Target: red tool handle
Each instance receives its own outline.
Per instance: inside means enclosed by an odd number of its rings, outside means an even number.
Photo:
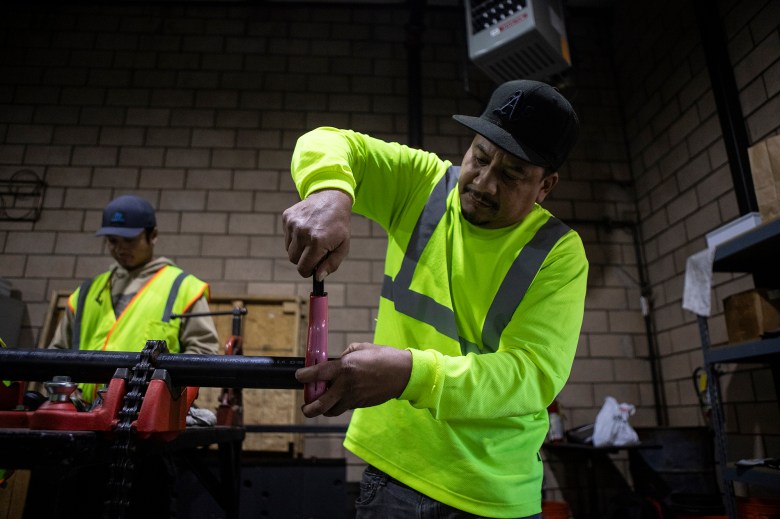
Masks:
[[[309,317],[307,339],[307,349],[305,359],[305,366],[310,366],[327,361],[328,355],[327,347],[328,325],[328,309],[327,294],[324,290],[323,282],[317,282],[315,278],[313,291],[310,295]],[[319,398],[327,389],[325,380],[304,384],[304,401],[308,404]]]

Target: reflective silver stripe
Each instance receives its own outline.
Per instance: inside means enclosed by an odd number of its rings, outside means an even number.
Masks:
[[[497,351],[501,334],[505,329],[547,256],[559,239],[571,229],[557,218],[551,216],[519,253],[501,284],[487,314],[482,332],[482,343],[485,350],[491,352]]]
[[[453,312],[450,308],[440,304],[428,296],[410,290],[411,281],[418,262],[436,227],[446,212],[446,200],[449,193],[456,185],[460,168],[450,166],[434,188],[414,228],[399,271],[394,280],[385,275],[381,295],[394,303],[397,311],[433,326],[439,332],[455,340],[459,338]]]
[[[434,188],[416,224],[412,234],[399,271],[395,278],[395,283],[400,283],[404,288],[409,288],[417,264],[435,229],[446,212],[446,200],[449,193],[456,185],[460,168],[450,166]]]
[[[392,280],[389,276],[385,276],[381,295],[387,299],[394,302],[396,311],[423,322],[432,326],[440,333],[455,340],[459,340],[458,332],[453,311],[449,308],[437,302],[428,296],[413,291]]]
[[[170,290],[164,311],[162,317],[162,322],[166,323],[170,321],[170,317],[172,313],[173,307],[178,294],[179,289],[183,281],[189,274],[182,272],[175,278]]]
[[[413,291],[409,288],[418,262],[434,231],[446,211],[446,200],[450,191],[455,187],[460,168],[451,166],[435,187],[415,226],[400,269],[394,280],[386,275],[384,279],[381,296],[393,302],[397,311],[431,326],[440,333],[460,343],[462,354],[497,351],[501,335],[515,312],[546,257],[560,238],[569,231],[569,227],[555,217],[550,217],[520,252],[507,273],[490,307],[483,326],[481,346],[459,336],[453,310],[437,302],[430,297]]]
[[[477,344],[467,340],[467,339],[460,337],[460,341],[461,351],[463,355],[467,355],[469,353],[481,354],[483,352]]]

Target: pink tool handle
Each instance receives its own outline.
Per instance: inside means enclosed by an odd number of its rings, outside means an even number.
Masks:
[[[305,366],[310,366],[327,361],[328,355],[327,347],[328,325],[328,309],[327,294],[321,296],[317,296],[310,294],[310,308],[307,341],[307,349],[305,359]],[[312,402],[319,398],[326,391],[327,387],[325,380],[304,384],[304,400],[307,404]]]

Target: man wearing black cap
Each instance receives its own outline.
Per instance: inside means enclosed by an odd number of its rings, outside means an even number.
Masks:
[[[166,257],[154,258],[154,248],[158,235],[155,211],[149,202],[139,196],[125,195],[112,200],[104,209],[101,226],[95,235],[105,237],[108,250],[116,263],[106,272],[82,284],[68,299],[68,306],[49,347],[53,348],[107,351],[140,351],[148,340],[165,340],[170,352],[217,354],[219,346],[217,332],[211,317],[196,317],[185,319],[169,319],[171,313],[208,312],[209,287],[206,283],[184,272]],[[95,384],[81,384],[82,398],[90,403],[95,397]]]
[[[286,210],[283,217],[288,255],[302,276],[322,278],[336,270],[349,251],[351,211],[372,219],[386,229],[388,241],[374,343],[351,343],[339,359],[297,370],[299,382],[328,381],[328,391],[301,409],[307,417],[338,415],[354,408],[344,446],[367,463],[356,505],[358,518],[415,517],[470,517],[537,518],[540,513],[543,469],[539,451],[548,429],[547,408],[569,377],[583,317],[588,265],[580,236],[540,206],[559,181],[558,170],[576,143],[579,121],[569,102],[555,89],[543,83],[521,80],[499,85],[481,117],[453,116],[476,133],[459,169],[435,155],[346,130],[322,127],[299,138],[290,167],[302,201]]]

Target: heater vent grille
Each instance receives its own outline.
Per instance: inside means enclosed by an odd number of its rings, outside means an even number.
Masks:
[[[569,68],[570,60],[560,0],[466,0],[466,13],[469,32],[469,53],[471,60],[489,76],[499,82],[515,79],[532,79],[545,80]]]

